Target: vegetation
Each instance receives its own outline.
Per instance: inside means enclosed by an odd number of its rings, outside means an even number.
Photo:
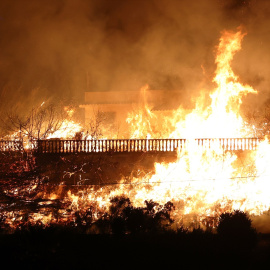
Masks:
[[[241,249],[250,249],[254,248],[257,242],[257,233],[255,229],[251,225],[251,220],[246,213],[238,210],[233,211],[235,212],[221,214],[219,218],[219,224],[217,228],[218,235],[220,236],[224,244],[228,246],[228,248]]]
[[[242,237],[235,241],[241,231],[251,241],[255,235],[257,237],[256,231],[252,229],[249,217],[245,213],[238,211],[221,214],[216,234],[204,231],[199,228],[192,231],[181,228],[176,231],[169,230],[167,225],[173,222],[169,214],[174,206],[170,203],[161,206],[152,201],[145,203],[145,207],[141,208],[133,207],[129,199],[125,197],[116,197],[111,200],[110,210],[97,220],[93,220],[93,209],[90,208],[83,212],[76,212],[74,216],[74,222],[45,225],[40,222],[30,224],[27,214],[22,220],[14,234],[0,234],[0,256],[6,259],[13,258],[15,265],[32,267],[38,263],[42,263],[39,267],[46,269],[53,268],[60,264],[62,268],[87,267],[94,269],[103,269],[116,266],[120,269],[128,267],[144,269],[151,267],[158,269],[165,267],[178,267],[182,265],[188,265],[189,269],[201,268],[205,266],[209,269],[219,268],[218,264],[223,267],[252,269],[257,267],[261,268],[267,259],[265,253],[256,256],[258,248],[255,243],[247,247],[239,244],[238,240],[248,242]],[[0,222],[4,225],[4,218]]]

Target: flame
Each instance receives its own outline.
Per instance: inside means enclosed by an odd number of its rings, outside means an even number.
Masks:
[[[243,85],[238,81],[238,77],[234,74],[231,68],[231,64],[234,54],[241,49],[241,42],[246,33],[242,33],[240,30],[234,33],[230,31],[223,31],[219,44],[217,48],[216,63],[217,65],[216,74],[213,81],[217,86],[216,88],[210,96],[212,101],[210,106],[209,106],[204,109],[204,101],[201,97],[197,99],[195,110],[185,116],[184,121],[178,121],[176,124],[176,129],[171,135],[171,137],[202,138],[231,138],[250,136],[250,131],[246,129],[244,122],[239,113],[239,109],[241,104],[241,97],[249,93],[256,93],[258,92],[248,85]],[[178,112],[180,115],[182,111]]]
[[[153,112],[151,112],[146,99],[146,91],[150,88],[148,87],[150,86],[146,85],[145,86],[141,88],[141,95],[140,99],[141,99],[138,107],[133,109],[133,111],[129,112],[126,121],[130,126],[130,137],[131,139],[136,138],[150,138],[152,133],[153,133],[152,126],[151,121],[152,123],[152,118],[156,118],[156,117]]]
[[[69,202],[69,209],[80,209],[95,205],[96,209],[95,215],[97,219],[100,212],[108,210],[111,198],[115,196],[124,195],[129,197],[134,206],[141,207],[145,200],[152,200],[158,203],[163,204],[169,201],[173,202],[176,208],[173,214],[177,225],[189,225],[195,214],[201,223],[204,217],[215,216],[225,211],[237,209],[256,215],[260,215],[270,207],[270,198],[268,194],[269,186],[269,180],[270,145],[267,138],[259,144],[257,150],[248,152],[243,159],[239,153],[227,152],[218,144],[207,147],[197,144],[194,138],[222,138],[243,137],[251,135],[239,112],[243,95],[258,93],[251,86],[241,84],[238,77],[234,74],[231,65],[234,56],[241,48],[241,42],[246,34],[239,28],[237,32],[229,31],[223,31],[216,50],[216,63],[217,67],[213,81],[217,87],[210,94],[210,106],[202,96],[197,98],[194,111],[189,112],[180,107],[173,112],[171,116],[158,117],[148,107],[145,97],[148,86],[142,87],[142,101],[138,109],[130,113],[127,121],[130,125],[131,138],[154,137],[162,130],[164,137],[175,138],[186,138],[187,142],[184,148],[178,151],[177,161],[169,163],[155,163],[155,173],[139,178],[133,178],[127,186],[123,180],[115,188],[108,186],[97,189],[91,186],[87,189],[78,193],[68,192],[65,200]],[[67,122],[62,126],[72,131],[79,130],[79,126],[72,126],[74,122]],[[66,137],[66,132],[60,133],[53,134],[57,137]]]
[[[67,113],[70,118],[72,117],[75,111],[74,108],[71,108],[67,106],[65,106],[64,109]]]
[[[239,159],[236,153],[225,152],[220,145],[212,146],[210,149],[196,144],[194,138],[221,138],[244,137],[251,134],[240,115],[239,111],[243,96],[250,93],[254,94],[258,93],[251,86],[241,84],[231,68],[231,63],[236,52],[241,49],[241,42],[246,34],[239,28],[237,32],[223,31],[216,52],[216,61],[217,67],[213,81],[217,85],[210,95],[211,103],[208,107],[204,98],[197,97],[195,108],[191,113],[180,108],[173,113],[174,117],[164,119],[160,121],[166,124],[170,122],[174,130],[165,128],[166,135],[171,138],[187,138],[188,142],[184,150],[179,151],[177,161],[173,163],[155,163],[155,174],[151,177],[140,179],[139,182],[148,183],[143,187],[136,187],[130,195],[136,205],[140,206],[144,200],[151,199],[160,203],[165,203],[169,200],[177,204],[182,203],[182,207],[175,215],[179,216],[194,214],[203,216],[216,215],[220,211],[226,209],[238,209],[255,214],[261,214],[269,208],[270,201],[266,195],[265,189],[268,185],[263,177],[269,155],[265,155],[265,150],[270,147],[267,141],[258,146],[258,150],[247,158],[246,164],[239,165]],[[134,136],[150,133],[154,130],[153,125],[154,114],[146,107],[140,110],[140,115],[133,116],[136,126],[129,120],[137,132]],[[118,189],[119,194],[122,192]]]
[[[80,124],[75,122],[72,120],[65,119],[61,124],[61,126],[55,131],[48,135],[46,139],[57,138],[67,139],[74,138],[76,134],[77,133],[82,131],[83,129],[83,128]]]

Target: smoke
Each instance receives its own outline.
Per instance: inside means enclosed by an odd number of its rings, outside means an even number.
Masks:
[[[228,0],[205,0],[201,1],[157,0],[140,1],[136,0],[49,0],[39,1],[1,0],[0,5],[0,103],[2,109],[13,104],[25,110],[31,106],[47,101],[73,99],[79,103],[83,103],[84,91],[137,90],[147,83],[153,89],[181,90],[186,97],[191,97],[200,89],[212,87],[212,79],[215,68],[214,59],[214,51],[222,30],[235,28],[240,25],[244,25],[248,34],[244,39],[242,51],[235,57],[233,68],[243,82],[248,83],[258,89],[260,93],[256,99],[257,105],[269,98],[269,81],[268,74],[270,59],[268,48],[270,38],[268,34],[270,23],[269,15],[270,4],[265,0],[258,1]],[[249,103],[255,100],[247,98]]]

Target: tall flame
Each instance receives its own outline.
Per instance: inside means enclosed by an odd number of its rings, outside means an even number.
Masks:
[[[270,198],[267,193],[269,184],[266,177],[270,175],[268,170],[270,146],[267,140],[260,144],[257,151],[248,153],[245,157],[240,159],[237,153],[225,152],[219,144],[209,148],[199,146],[193,138],[242,137],[249,135],[239,112],[242,97],[249,93],[258,93],[251,86],[241,84],[238,77],[234,74],[231,65],[234,56],[241,48],[241,42],[246,34],[239,28],[237,32],[223,31],[218,45],[216,49],[216,63],[217,67],[213,81],[217,85],[210,95],[211,103],[208,107],[203,99],[197,98],[195,108],[192,112],[187,112],[181,107],[173,112],[172,116],[157,117],[149,109],[144,101],[138,112],[131,113],[127,121],[131,124],[131,132],[133,137],[150,135],[154,137],[156,128],[153,124],[157,124],[163,128],[164,136],[172,138],[188,138],[184,149],[179,149],[177,161],[170,163],[155,163],[155,174],[141,178],[133,178],[128,186],[119,184],[118,188],[106,187],[101,188],[97,191],[90,187],[88,193],[76,195],[70,192],[68,198],[72,203],[71,208],[86,207],[95,202],[97,212],[109,206],[111,196],[124,195],[128,196],[135,206],[142,206],[145,200],[152,200],[161,204],[171,201],[175,204],[176,208],[174,215],[177,225],[187,225],[196,214],[198,221],[208,216],[215,216],[224,211],[236,209],[259,215],[270,208]],[[144,87],[141,92],[146,91],[148,87]]]
[[[176,128],[171,137],[183,137],[192,138],[196,137],[203,138],[222,138],[241,137],[249,135],[247,130],[245,128],[243,120],[239,113],[240,106],[242,101],[241,99],[243,95],[250,93],[258,93],[251,86],[242,84],[238,81],[238,77],[232,72],[231,64],[234,54],[241,49],[241,43],[243,38],[246,34],[239,29],[237,32],[223,31],[217,50],[216,61],[217,67],[213,81],[217,86],[216,88],[210,96],[212,101],[210,106],[209,106],[204,109],[204,101],[200,98],[197,99],[195,110],[185,116],[185,121],[178,121],[176,124]]]
[[[237,76],[232,71],[231,64],[234,54],[241,49],[241,43],[245,34],[239,28],[237,32],[223,31],[217,49],[216,60],[217,68],[213,82],[217,85],[210,95],[211,101],[210,106],[206,106],[204,100],[200,98],[197,99],[195,109],[191,112],[186,113],[182,108],[176,110],[171,118],[155,118],[147,109],[141,110],[142,118],[136,115],[130,118],[130,122],[135,120],[136,128],[142,128],[140,135],[150,130],[154,130],[153,126],[149,129],[149,123],[153,124],[158,120],[169,125],[164,130],[166,136],[179,138],[184,137],[188,139],[184,149],[178,150],[178,158],[176,162],[168,163],[155,163],[155,174],[140,179],[134,178],[129,186],[121,185],[116,189],[105,187],[93,197],[93,193],[81,201],[76,200],[76,204],[85,204],[90,203],[94,200],[103,208],[109,205],[109,197],[123,194],[128,196],[136,206],[142,206],[145,200],[153,200],[161,204],[171,201],[176,205],[174,216],[178,225],[188,225],[196,214],[199,221],[208,216],[216,216],[223,211],[237,209],[254,214],[261,214],[270,207],[270,199],[266,194],[265,187],[268,186],[265,176],[267,172],[267,163],[269,156],[264,151],[270,147],[267,141],[260,145],[257,152],[248,153],[245,157],[240,159],[236,153],[225,152],[220,145],[215,145],[210,148],[198,145],[193,138],[234,137],[242,137],[248,134],[239,112],[242,96],[251,93],[258,93],[251,87],[240,83]],[[148,124],[142,126],[142,121]]]

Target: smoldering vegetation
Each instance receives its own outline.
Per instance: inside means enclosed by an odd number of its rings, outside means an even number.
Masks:
[[[270,23],[269,16],[269,3],[265,0],[258,1],[254,0],[243,1],[239,0],[175,1],[153,0],[149,1],[123,0],[109,1],[105,0],[53,1],[30,1],[24,2],[17,0],[12,2],[4,0],[0,4],[0,20],[1,46],[0,77],[1,108],[4,110],[12,105],[23,111],[44,101],[73,100],[79,104],[83,102],[84,91],[114,91],[137,90],[147,83],[151,89],[167,89],[169,94],[171,89],[183,92],[181,100],[176,101],[179,105],[190,106],[190,99],[195,97],[202,90],[207,92],[213,89],[212,80],[215,68],[215,49],[222,30],[234,30],[241,25],[246,29],[247,35],[244,40],[242,51],[238,53],[233,62],[233,68],[244,83],[250,84],[260,92],[256,97],[247,98],[244,103],[256,109],[269,100],[269,83],[268,72],[269,68],[268,31]]]

